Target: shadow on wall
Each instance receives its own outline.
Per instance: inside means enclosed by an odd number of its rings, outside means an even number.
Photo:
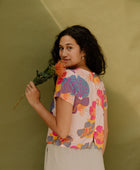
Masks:
[[[127,95],[126,97],[113,91],[112,91],[108,88],[107,87],[108,101],[109,105],[108,110],[109,131],[108,137],[108,141],[106,151],[104,157],[106,170],[123,170],[127,167],[127,170],[139,170],[140,168],[140,163],[139,159],[140,151],[140,133],[139,135],[140,127],[140,118],[136,112],[135,112],[134,108],[127,100]]]

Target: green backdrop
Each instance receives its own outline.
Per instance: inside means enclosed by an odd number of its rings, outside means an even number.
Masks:
[[[0,1],[0,89],[1,99],[0,103],[1,108],[0,117],[0,170],[43,170],[45,145],[46,145],[47,126],[29,105],[24,97],[22,101],[14,111],[13,107],[16,102],[24,93],[25,88],[28,82],[33,79],[36,73],[36,69],[43,71],[46,67],[50,57],[50,53],[56,34],[65,27],[75,24],[80,24],[89,28],[96,36],[104,51],[108,65],[106,74],[103,79],[107,90],[108,101],[109,105],[108,109],[109,131],[108,143],[104,157],[106,170],[140,170],[140,145],[139,147],[140,139],[140,104],[139,100],[140,86],[140,78],[139,74],[140,68],[140,53],[139,49],[140,43],[140,17],[139,13],[140,9],[140,0],[120,0],[116,1],[106,0],[102,1],[98,0],[86,0],[80,1],[70,0],[61,1],[53,0],[7,0],[5,1]],[[51,102],[53,94],[53,80],[50,80],[39,87],[41,94],[41,100],[49,110]]]

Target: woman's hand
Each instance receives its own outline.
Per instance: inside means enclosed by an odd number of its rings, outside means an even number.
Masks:
[[[40,92],[37,87],[36,87],[32,81],[30,81],[25,90],[25,95],[30,105],[33,107],[37,104],[40,103]]]

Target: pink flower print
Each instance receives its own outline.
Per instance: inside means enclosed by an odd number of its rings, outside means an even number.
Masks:
[[[104,94],[104,110],[107,109],[107,97],[105,89],[103,92]]]
[[[64,80],[63,79],[62,77],[58,77],[57,82],[57,84],[62,84],[60,83]]]
[[[92,105],[89,109],[89,114],[90,112],[91,118],[89,119],[94,120],[95,120],[96,108],[96,101],[94,101],[93,100]]]
[[[53,131],[52,134],[55,136],[59,136]]]
[[[92,104],[92,105],[95,109],[96,105],[96,101],[93,101]]]
[[[97,91],[97,95],[100,96],[102,95],[102,90],[98,89]]]
[[[98,148],[103,148],[104,138],[104,131],[102,126],[97,126],[95,131],[94,134],[95,143]]]
[[[84,143],[86,144],[77,144],[76,146],[72,146],[69,148],[81,149],[85,149],[90,147],[89,143]]]
[[[70,148],[80,149],[79,148],[78,146],[72,146]]]
[[[62,76],[63,77],[65,77],[67,73],[68,72],[64,72]]]

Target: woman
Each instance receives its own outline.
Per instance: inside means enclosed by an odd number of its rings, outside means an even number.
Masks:
[[[47,143],[45,155],[45,164],[44,166],[45,170],[88,170],[104,170],[103,154],[105,150],[108,132],[107,113],[107,100],[104,85],[99,76],[100,75],[105,73],[105,61],[100,47],[98,44],[96,39],[86,27],[76,25],[67,28],[58,35],[52,51],[53,60],[56,64],[60,60],[64,64],[66,71],[62,77],[58,77],[57,79],[54,97],[50,112],[46,109],[40,101],[40,92],[31,81],[27,86],[25,93],[27,100],[45,122],[49,128],[47,138]]]

